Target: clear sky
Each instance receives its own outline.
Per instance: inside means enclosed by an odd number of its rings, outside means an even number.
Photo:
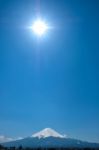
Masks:
[[[99,0],[43,0],[39,1],[33,0],[0,0],[0,135],[4,135],[12,137],[23,136],[28,136],[35,132],[47,127],[50,127],[71,137],[78,138],[84,140],[99,142]],[[32,31],[27,28],[36,18],[38,14],[48,23],[53,26],[53,29],[49,30],[43,37],[38,39],[33,33]]]

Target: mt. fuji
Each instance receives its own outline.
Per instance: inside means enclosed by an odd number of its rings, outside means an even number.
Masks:
[[[37,133],[32,135],[31,137],[35,137],[42,138],[51,137],[64,138],[66,137],[60,134],[54,130],[50,128],[45,128],[45,129]]]
[[[14,141],[13,141],[2,143],[3,146],[10,147],[19,147],[21,145],[23,147],[37,148],[40,147],[46,147],[51,148],[49,147],[58,148],[62,147],[65,148],[75,148],[73,147],[79,148],[83,148],[87,147],[92,148],[99,148],[99,143],[92,143],[79,140],[78,139],[68,138],[65,136],[60,134],[54,130],[50,128],[46,128],[41,131],[36,133],[29,137]]]

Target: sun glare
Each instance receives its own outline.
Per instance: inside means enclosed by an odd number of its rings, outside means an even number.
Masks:
[[[34,33],[40,36],[44,34],[46,31],[48,27],[46,23],[41,20],[38,20],[34,22],[32,26],[32,29]]]

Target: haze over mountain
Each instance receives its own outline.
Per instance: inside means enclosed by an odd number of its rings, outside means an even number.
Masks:
[[[38,147],[79,147],[77,148],[82,147],[91,147],[89,148],[95,147],[93,148],[99,147],[99,143],[92,143],[84,141],[79,140],[77,139],[69,138],[63,135],[62,135],[54,130],[50,128],[45,128],[45,129],[32,135],[32,136],[18,140],[2,143],[3,146],[10,147],[14,147],[12,146],[19,147],[21,145],[23,147],[31,147],[29,148]]]

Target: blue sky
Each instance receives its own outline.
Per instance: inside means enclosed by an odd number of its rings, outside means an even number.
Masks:
[[[90,141],[94,141],[99,142],[99,1],[97,0],[56,0],[44,0],[40,1],[28,0],[0,0],[0,135],[4,135],[12,137],[23,136],[27,136],[46,127],[50,127],[55,129],[72,137]],[[36,18],[39,11],[39,15],[54,28],[45,33],[43,38],[39,39],[34,35],[32,31],[27,28]]]

